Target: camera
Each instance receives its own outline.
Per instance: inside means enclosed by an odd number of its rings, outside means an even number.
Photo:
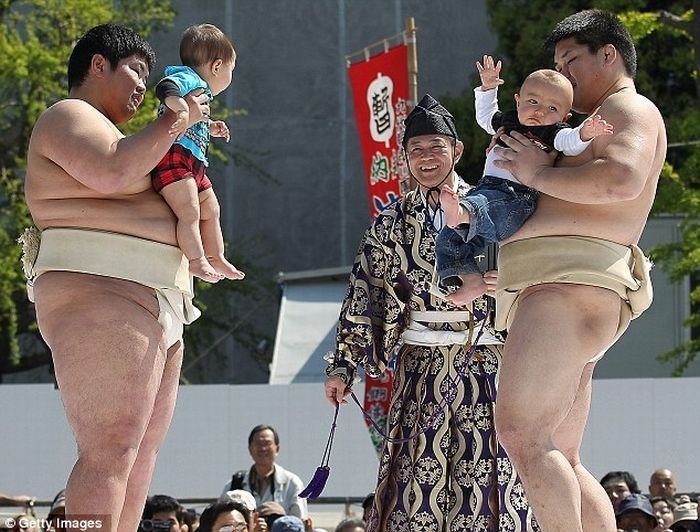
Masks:
[[[142,519],[140,522],[138,532],[170,532],[171,528],[171,521],[156,520],[150,519]]]

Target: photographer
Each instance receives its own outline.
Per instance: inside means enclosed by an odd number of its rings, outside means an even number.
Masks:
[[[189,528],[184,522],[184,509],[175,498],[165,495],[153,495],[147,499],[139,528],[139,532],[189,532]]]

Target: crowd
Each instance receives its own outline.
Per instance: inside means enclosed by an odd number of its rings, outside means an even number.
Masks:
[[[249,469],[234,472],[225,485],[218,499],[201,510],[186,507],[171,495],[157,494],[148,497],[142,514],[138,532],[364,532],[367,513],[372,507],[373,493],[363,500],[363,518],[347,518],[342,520],[331,530],[315,527],[307,508],[306,500],[298,496],[303,488],[303,483],[297,475],[285,469],[276,462],[280,449],[279,435],[273,427],[260,424],[251,430],[248,440],[248,447],[253,463]],[[36,519],[34,509],[35,497],[24,495],[18,496],[0,495],[0,506],[20,506],[25,508],[23,513],[0,520],[0,531],[25,532],[64,532],[61,520],[65,518],[65,491],[61,490],[55,497],[45,519]]]
[[[185,507],[173,496],[157,494],[148,497],[137,532],[364,532],[374,498],[374,492],[366,496],[362,503],[362,516],[343,519],[333,529],[317,528],[308,513],[306,501],[298,496],[303,487],[300,477],[275,463],[280,447],[279,437],[275,429],[268,425],[258,425],[252,429],[248,440],[250,453],[253,463],[250,469],[234,472],[218,499],[201,510]],[[698,509],[700,493],[679,493],[673,472],[664,468],[654,470],[650,477],[647,493],[643,493],[634,475],[627,471],[610,471],[600,479],[600,483],[608,495],[615,512],[618,532],[700,532]],[[55,497],[45,520],[34,519],[34,497],[25,495],[15,496],[0,494],[0,506],[21,506],[26,509],[24,513],[0,521],[0,531],[15,532],[63,532],[59,519],[65,517],[65,495],[62,489]],[[31,526],[37,522],[44,526]]]
[[[619,531],[656,532],[700,532],[700,521],[698,515],[698,505],[700,498],[697,493],[678,493],[675,476],[669,469],[657,469],[651,475],[647,493],[643,495],[634,475],[627,471],[612,471],[603,476],[600,482],[607,493],[614,508]]]
[[[298,497],[303,485],[298,476],[284,469],[275,462],[279,449],[279,438],[275,429],[267,425],[259,425],[252,430],[249,439],[249,450],[254,462],[250,470],[234,473],[218,500],[199,512],[192,508],[186,508],[172,496],[158,494],[150,496],[146,503],[138,532],[364,532],[375,493],[368,494],[362,503],[362,517],[342,519],[334,529],[317,528],[308,514],[306,502]],[[658,469],[651,473],[647,493],[643,493],[634,475],[627,471],[610,471],[599,480],[607,493],[614,508],[619,532],[700,532],[700,521],[698,511],[700,493],[679,493],[674,473],[667,469]],[[27,495],[15,496],[0,494],[0,506],[23,506],[26,512],[11,518],[12,527],[8,526],[8,520],[0,520],[0,531],[24,532],[63,531],[62,527],[56,525],[65,514],[65,495],[62,489],[55,497],[45,520],[34,520],[33,506],[35,498]],[[22,526],[34,522],[43,522],[45,528]],[[256,482],[255,472],[261,472]]]

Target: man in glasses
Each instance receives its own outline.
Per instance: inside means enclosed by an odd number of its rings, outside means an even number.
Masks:
[[[200,522],[198,532],[245,532],[252,531],[249,526],[250,521],[252,516],[246,507],[242,504],[238,502],[228,501],[219,501],[205,508],[200,517]]]
[[[231,479],[224,487],[222,495],[231,490],[242,489],[252,493],[258,507],[267,502],[276,502],[283,508],[285,515],[294,515],[302,519],[307,516],[307,507],[306,500],[298,496],[304,486],[300,478],[295,474],[285,469],[276,462],[280,449],[280,440],[277,432],[272,426],[261,424],[251,430],[248,440],[248,449],[254,464],[249,470],[241,470],[234,473]]]

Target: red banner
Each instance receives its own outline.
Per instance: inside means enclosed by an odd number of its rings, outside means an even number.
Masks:
[[[349,65],[348,70],[353,96],[357,124],[364,163],[370,209],[373,220],[381,210],[409,190],[409,173],[401,144],[404,128],[404,120],[408,113],[407,104],[409,87],[408,76],[408,50],[406,45],[401,44],[369,59]],[[365,377],[365,387],[364,408],[379,426],[386,428],[393,381],[393,371],[389,368],[381,378]],[[372,426],[367,422],[374,447],[380,454],[384,443],[382,438]]]
[[[400,142],[404,127],[404,120],[407,114],[408,84],[408,54],[406,44],[401,44],[369,59],[349,65],[348,70],[354,103],[357,124],[364,163],[372,219],[384,208],[408,190],[409,184],[408,168]]]

